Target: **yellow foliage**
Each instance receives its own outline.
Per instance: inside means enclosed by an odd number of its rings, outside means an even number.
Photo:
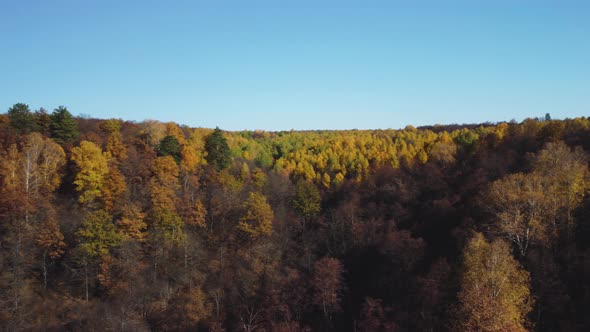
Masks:
[[[343,182],[345,177],[344,176],[341,172],[340,172],[336,174],[334,179],[334,183],[337,187],[339,185]]]
[[[172,156],[157,157],[152,163],[152,171],[153,175],[150,188],[151,194],[152,206],[154,210],[168,210],[175,211],[175,209],[177,199],[176,192],[180,185],[178,181],[179,167]]]
[[[272,232],[272,222],[274,217],[272,209],[268,203],[265,196],[256,192],[250,192],[247,199],[244,203],[243,207],[245,211],[244,215],[241,217],[238,225],[238,229],[248,234],[251,238],[256,238],[262,235],[270,235]]]
[[[176,123],[172,122],[168,122],[165,126],[166,126],[166,135],[172,136],[176,138],[181,145],[186,145],[187,141],[185,136],[182,130]]]
[[[265,186],[267,181],[267,176],[261,169],[257,168],[251,173],[251,180],[253,185],[257,190],[261,191],[264,187]]]
[[[163,156],[155,159],[152,164],[152,170],[154,177],[160,184],[167,185],[176,183],[179,175],[179,167],[172,156]]]
[[[550,234],[550,228],[556,217],[557,207],[554,200],[554,196],[545,194],[550,190],[550,184],[545,177],[540,176],[536,173],[527,174],[517,173],[505,177],[492,183],[486,197],[488,206],[495,217],[498,229],[514,243],[522,256],[526,255],[531,244],[535,243],[540,244],[545,242]]]
[[[461,290],[458,295],[461,306],[460,314],[459,329],[463,331],[487,331],[491,332],[514,331],[527,331],[526,327],[527,323],[526,318],[532,307],[534,301],[531,295],[529,287],[530,282],[529,275],[512,256],[508,244],[501,240],[497,240],[491,243],[487,242],[482,233],[476,233],[467,245],[464,251],[464,269],[462,277]]]
[[[417,155],[418,160],[421,164],[425,164],[428,160],[428,156],[424,150],[420,150]]]
[[[181,148],[181,161],[180,165],[182,173],[186,174],[190,174],[194,173],[197,169],[198,165],[202,163],[202,161],[196,150],[192,147],[184,145]]]
[[[19,163],[19,153],[16,144],[12,144],[9,148],[7,153],[3,153],[0,162],[0,173],[2,176],[2,191],[7,192],[16,191],[20,184],[19,172],[20,168]]]
[[[125,146],[122,142],[121,133],[112,133],[107,139],[106,150],[110,155],[115,160],[120,163],[127,158],[127,151]]]
[[[322,177],[322,185],[326,188],[330,188],[331,183],[331,179],[328,173],[324,173]]]
[[[79,199],[79,203],[91,203],[102,197],[102,189],[105,177],[108,171],[107,155],[94,143],[87,141],[82,141],[79,147],[72,148],[72,154],[71,159],[76,164],[77,172],[74,182],[76,189],[80,194]]]
[[[248,164],[245,162],[243,162],[241,167],[240,174],[239,176],[241,181],[246,181],[250,179],[250,170]]]

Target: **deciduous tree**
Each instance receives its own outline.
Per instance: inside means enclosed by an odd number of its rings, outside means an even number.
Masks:
[[[252,238],[256,238],[265,235],[270,235],[272,231],[273,212],[265,197],[261,194],[256,192],[251,192],[243,205],[245,212],[241,218],[238,225],[238,229],[248,234]]]
[[[463,331],[527,331],[527,315],[532,310],[533,300],[529,288],[529,275],[512,256],[508,244],[502,240],[488,242],[481,233],[476,233],[464,249],[464,268],[461,280],[461,289],[458,295],[460,304],[458,328]]]
[[[547,179],[536,173],[527,174],[517,173],[505,177],[492,183],[486,201],[493,214],[498,230],[508,238],[516,247],[521,256],[525,256],[533,243],[543,244],[548,242],[550,226],[556,216],[557,210],[552,196],[546,195]]]
[[[343,268],[341,262],[337,259],[328,257],[324,257],[316,262],[313,269],[312,283],[314,292],[313,303],[321,309],[325,319],[330,320],[332,314],[340,310],[341,299],[343,290]]]
[[[80,247],[84,255],[91,257],[96,257],[109,254],[109,250],[120,243],[122,239],[120,235],[117,232],[111,216],[107,211],[102,210],[87,212],[86,216],[77,234],[80,238]]]
[[[588,157],[581,147],[571,149],[564,143],[559,141],[547,143],[543,149],[537,154],[533,162],[534,170],[548,180],[550,185],[545,191],[546,194],[551,196],[557,200],[557,204],[564,212],[561,217],[559,228],[565,230],[565,232],[571,236],[574,221],[572,215],[572,211],[580,205],[589,187]]]
[[[88,141],[82,141],[79,146],[72,149],[71,159],[75,163],[77,170],[74,183],[79,194],[79,202],[83,204],[92,204],[102,197],[102,191],[106,174],[107,176],[109,170],[107,161],[107,157],[97,145]]]
[[[42,258],[41,265],[43,277],[43,283],[45,290],[47,287],[49,268],[51,267],[51,263],[61,257],[65,252],[66,243],[64,241],[64,237],[55,219],[54,213],[51,213],[49,218],[45,221],[39,229],[36,240],[36,244],[42,250]]]
[[[321,199],[320,194],[316,186],[312,183],[305,180],[299,180],[296,184],[295,189],[295,193],[292,202],[293,206],[300,214],[304,219],[308,219],[320,212],[320,207]]]
[[[152,164],[153,176],[151,182],[151,193],[152,207],[151,218],[156,228],[163,237],[166,243],[174,245],[180,244],[184,238],[183,227],[183,222],[177,212],[176,205],[178,199],[175,191],[179,189],[178,177],[179,173],[179,166],[174,160],[172,156],[157,157]]]

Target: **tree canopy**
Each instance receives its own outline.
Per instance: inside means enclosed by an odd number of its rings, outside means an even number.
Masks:
[[[590,212],[589,183],[590,117],[561,120],[537,117],[518,122],[416,127],[408,126],[401,130],[226,131],[197,128],[153,120],[140,122],[72,116],[64,106],[50,115],[42,108],[32,113],[25,104],[16,104],[0,117],[0,327],[12,331],[60,330],[91,331],[498,331],[590,331],[590,318],[582,313],[590,304]]]

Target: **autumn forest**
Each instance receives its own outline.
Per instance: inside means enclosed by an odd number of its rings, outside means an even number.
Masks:
[[[590,330],[590,184],[589,172],[590,118],[556,120],[546,117],[507,122],[466,125],[443,125],[395,130],[296,131],[225,131],[150,120],[141,122],[73,116],[66,107],[34,110],[19,102],[0,115],[0,331],[586,331]]]

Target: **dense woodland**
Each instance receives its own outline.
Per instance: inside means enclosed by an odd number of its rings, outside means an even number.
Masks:
[[[30,110],[26,104],[14,104],[0,120],[0,328],[7,331],[530,331],[590,331],[590,212],[588,162],[590,143],[590,117],[562,120],[538,119],[496,124],[438,126],[398,130],[302,131],[271,132],[257,131],[227,132],[153,121],[135,122],[74,117],[66,108]]]

